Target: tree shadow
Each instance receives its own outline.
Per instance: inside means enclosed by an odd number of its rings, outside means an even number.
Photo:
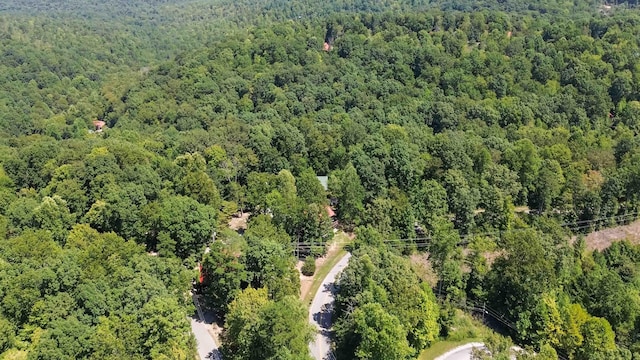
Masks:
[[[222,358],[220,351],[217,349],[213,349],[208,355],[207,353],[206,359],[211,360],[221,360]]]
[[[337,289],[335,285],[335,283],[327,283],[323,285],[321,289],[319,289],[319,292],[326,293],[330,293],[335,295]]]
[[[326,304],[322,306],[320,311],[313,314],[313,318],[315,322],[319,325],[321,329],[329,330],[332,326],[333,304]]]

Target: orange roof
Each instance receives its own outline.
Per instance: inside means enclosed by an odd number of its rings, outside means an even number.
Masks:
[[[329,217],[333,217],[337,215],[336,214],[333,209],[329,206],[328,205],[324,208],[326,208],[327,213]]]

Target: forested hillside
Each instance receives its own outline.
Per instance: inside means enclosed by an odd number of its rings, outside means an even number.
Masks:
[[[335,312],[336,356],[341,359],[411,359],[453,330],[454,308],[479,303],[501,316],[515,342],[550,358],[591,359],[631,359],[640,356],[640,247],[625,241],[602,251],[589,252],[579,234],[638,218],[640,185],[640,14],[622,6],[600,14],[595,3],[452,2],[285,1],[111,1],[9,1],[0,8],[0,357],[18,359],[193,359],[196,346],[186,317],[194,310],[189,295],[200,262],[202,283],[195,287],[226,325],[221,349],[225,359],[307,359],[311,334],[295,260],[323,256],[334,233],[326,205],[334,205],[338,227],[356,235],[351,263],[341,276]],[[426,252],[437,279],[432,285],[419,276],[406,256]],[[228,221],[239,212],[251,212],[246,232],[228,230]],[[328,192],[315,176],[328,175]]]

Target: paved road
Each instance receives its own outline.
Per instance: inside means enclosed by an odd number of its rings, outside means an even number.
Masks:
[[[475,343],[471,343],[463,345],[453,349],[442,355],[436,358],[435,360],[471,360],[471,353],[473,348],[484,348],[484,343]]]
[[[196,338],[198,354],[201,360],[222,360],[218,350],[218,346],[209,332],[211,325],[214,321],[214,317],[213,314],[203,311],[200,305],[197,295],[192,295],[193,300],[196,307],[196,314],[190,318],[192,331]]]
[[[331,318],[334,299],[336,290],[335,283],[337,275],[346,267],[351,256],[348,252],[330,271],[323,281],[310,306],[309,318],[309,322],[319,330],[315,339],[309,346],[313,358],[317,360],[323,360],[330,359],[331,339]]]

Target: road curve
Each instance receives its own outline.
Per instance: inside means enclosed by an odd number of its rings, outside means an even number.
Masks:
[[[484,343],[474,342],[473,343],[469,343],[455,348],[436,358],[433,360],[470,360],[472,351],[475,348],[484,348]]]
[[[318,329],[315,339],[309,345],[310,351],[313,358],[317,360],[322,360],[331,359],[331,320],[333,306],[336,290],[335,284],[337,275],[346,267],[352,254],[347,253],[330,271],[323,281],[320,287],[314,297],[310,307],[309,316],[309,322]]]

